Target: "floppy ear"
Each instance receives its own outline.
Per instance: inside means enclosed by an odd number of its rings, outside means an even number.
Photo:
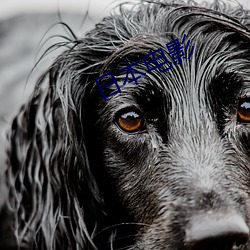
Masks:
[[[97,116],[96,111],[99,100],[104,100],[94,80],[101,76],[107,60],[130,36],[123,24],[123,17],[116,16],[118,22],[122,24],[117,35],[116,22],[113,17],[106,18],[93,30],[87,34],[85,38],[64,43],[69,48],[57,58],[55,62],[39,80],[31,98],[26,104],[22,106],[20,111],[13,121],[12,127],[9,133],[9,144],[7,164],[6,179],[9,192],[6,204],[13,217],[13,230],[18,246],[30,248],[47,249],[96,249],[92,239],[95,231],[106,226],[111,223],[104,212],[104,200],[98,189],[99,182],[94,177],[89,157],[89,151],[87,140],[93,132],[89,119],[90,115]],[[106,220],[105,226],[100,224]],[[54,48],[61,46],[56,44]]]
[[[13,121],[12,127],[9,136],[10,145],[8,151],[6,178],[9,191],[7,206],[14,219],[14,232],[18,246],[25,248],[46,249],[80,249],[95,249],[91,236],[95,228],[98,207],[102,207],[102,202],[96,182],[92,174],[87,152],[85,140],[86,117],[84,108],[82,104],[87,93],[87,86],[84,82],[85,75],[81,73],[81,85],[78,77],[76,81],[72,76],[76,71],[70,65],[70,55],[70,51],[60,57],[39,81],[29,102],[22,106],[20,111]],[[84,222],[86,217],[90,219],[88,225]]]

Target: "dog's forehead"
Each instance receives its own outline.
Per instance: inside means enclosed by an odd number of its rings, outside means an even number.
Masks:
[[[102,73],[106,73],[110,70],[120,72],[119,78],[119,82],[123,92],[128,95],[131,91],[138,92],[152,88],[171,93],[177,89],[186,91],[180,91],[188,94],[190,89],[195,89],[200,92],[204,92],[213,81],[216,78],[221,74],[227,75],[234,74],[242,78],[244,83],[248,81],[250,59],[249,46],[250,36],[247,28],[243,25],[235,18],[217,11],[203,8],[183,6],[171,9],[171,6],[165,7],[158,5],[153,5],[148,8],[149,17],[142,17],[143,8],[135,12],[131,12],[130,16],[125,16],[126,23],[124,23],[124,15],[116,16],[109,20],[108,28],[113,21],[114,23],[114,33],[122,42],[107,59],[101,71]],[[171,61],[172,65],[166,64],[160,71],[158,67],[150,72],[149,65],[145,65],[146,55],[155,56],[154,52],[162,50],[167,60]],[[172,60],[168,45],[175,40],[179,40],[180,44],[187,53],[187,58],[180,63],[176,60]],[[142,73],[138,82],[125,82],[128,71],[125,71],[128,58],[130,65],[136,64],[132,67]],[[119,31],[115,25],[118,21],[121,25]],[[158,64],[163,63],[164,57],[158,60]],[[154,10],[158,10],[158,16],[154,15]],[[145,76],[145,73],[149,73],[153,76]],[[189,43],[188,51],[185,50]],[[123,65],[123,70],[119,65]],[[170,70],[165,70],[168,66]]]
[[[215,35],[214,33],[196,36],[192,34],[190,35],[193,48],[192,57],[179,61],[172,58],[165,47],[159,47],[168,62],[161,66],[158,64],[164,64],[164,60],[154,61],[155,65],[153,70],[146,61],[145,56],[140,54],[132,53],[121,59],[122,64],[117,63],[117,65],[124,65],[119,67],[114,67],[113,71],[122,72],[118,75],[116,75],[118,83],[122,91],[121,96],[128,96],[132,93],[138,95],[151,92],[152,93],[157,92],[169,95],[174,96],[178,93],[184,95],[193,95],[196,93],[199,98],[202,98],[204,93],[210,90],[210,85],[221,85],[221,88],[228,88],[229,84],[233,84],[236,78],[235,84],[241,83],[244,88],[248,89],[250,78],[250,51],[244,43],[239,42],[239,46],[230,40],[230,32],[225,32],[217,31]],[[222,77],[228,80],[221,83],[215,80]],[[129,63],[126,61],[127,67],[123,62],[130,57]],[[128,65],[133,65],[130,72],[128,69]],[[149,49],[148,52],[152,53],[153,50]],[[170,40],[166,38],[166,43]],[[219,36],[217,33],[221,33]]]
[[[223,50],[212,53],[208,53],[207,47],[205,45],[203,50],[195,49],[193,57],[188,60],[183,60],[180,64],[172,62],[168,70],[164,72],[160,72],[159,68],[154,70],[149,75],[144,65],[140,64],[139,66],[135,65],[134,68],[139,74],[134,73],[135,77],[139,77],[135,82],[130,75],[125,74],[119,75],[118,82],[122,88],[123,96],[131,95],[131,93],[139,95],[150,94],[161,93],[161,96],[167,95],[176,96],[176,94],[184,96],[197,94],[196,95],[202,98],[202,94],[211,91],[211,88],[223,88],[226,90],[230,87],[234,87],[235,91],[240,88],[245,92],[249,91],[250,73],[250,60],[245,56],[246,51],[242,50],[230,52],[230,50],[225,51]],[[216,79],[223,79],[223,81],[219,81]],[[125,82],[126,77],[127,77],[127,81]]]

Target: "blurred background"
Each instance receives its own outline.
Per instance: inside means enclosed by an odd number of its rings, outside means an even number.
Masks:
[[[63,40],[55,36],[68,34],[67,30],[60,25],[53,25],[62,21],[69,25],[77,36],[82,36],[87,31],[93,28],[95,24],[101,20],[104,16],[108,15],[113,7],[124,1],[120,0],[0,0],[0,175],[4,169],[4,159],[6,129],[10,126],[13,115],[17,112],[20,106],[28,97],[34,86],[34,84],[41,73],[50,65],[53,60],[61,50],[57,50],[47,56],[32,70],[37,61],[50,45]],[[242,4],[246,9],[250,9],[250,0],[224,0],[233,5]]]

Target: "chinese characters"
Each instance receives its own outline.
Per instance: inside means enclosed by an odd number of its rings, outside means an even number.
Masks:
[[[173,67],[172,62],[169,62],[162,49],[161,48],[157,50],[150,50],[150,53],[142,57],[142,59],[147,68],[147,69],[150,74],[153,70],[157,70],[162,73],[163,73],[169,70]],[[194,46],[192,46],[189,53],[187,58],[186,54],[190,43],[189,39],[185,47],[184,44],[187,35],[184,35],[181,43],[176,39],[166,44],[167,49],[174,62],[174,65],[182,63],[182,59],[190,59],[193,52]],[[120,88],[112,72],[109,72],[95,79],[97,85],[101,92],[101,93],[106,101],[108,97],[121,92]],[[142,61],[138,61],[130,65],[127,61],[126,66],[117,72],[118,73],[126,71],[126,76],[123,85],[127,83],[135,82],[137,86],[138,84],[137,80],[143,75],[146,75],[146,73],[137,70],[132,67]],[[115,85],[117,90],[107,95],[103,91],[103,89],[113,84]],[[99,80],[107,77],[111,80],[103,86],[100,85]],[[135,72],[141,75],[136,77],[134,74]],[[132,79],[128,81],[129,73]]]

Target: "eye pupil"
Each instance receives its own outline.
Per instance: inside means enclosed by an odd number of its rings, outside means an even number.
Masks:
[[[242,100],[239,104],[237,114],[237,118],[238,122],[249,123],[250,123],[250,99],[248,100]]]
[[[118,124],[119,128],[126,132],[130,132],[131,133],[136,132],[142,129],[143,125],[144,125],[143,122],[144,121],[142,117],[137,113],[134,111],[130,111],[128,112],[122,113],[119,117],[117,121],[117,126]]]

